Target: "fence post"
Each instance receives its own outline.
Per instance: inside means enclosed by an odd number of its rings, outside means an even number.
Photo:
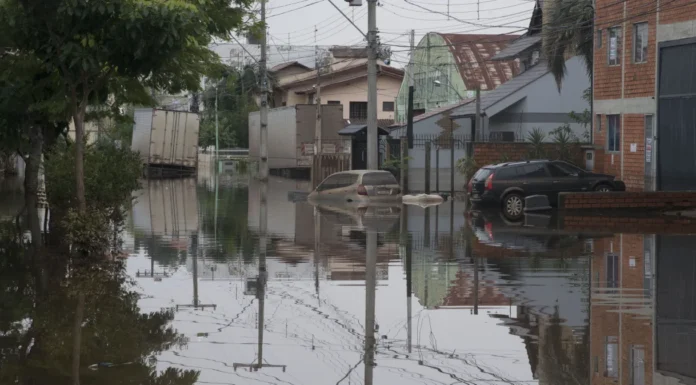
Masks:
[[[431,144],[428,140],[425,144],[425,192],[426,194],[430,194],[430,185],[431,163]]]
[[[400,151],[401,155],[400,172],[400,181],[402,193],[404,195],[408,193],[408,185],[407,187],[408,179],[407,175],[408,173],[408,162],[407,158],[408,150],[408,137],[400,137]]]
[[[440,149],[439,142],[435,150],[435,156],[436,154],[435,161],[435,174],[436,178],[435,185],[436,192],[439,193],[440,191],[439,167],[440,163],[439,158],[439,151]]]

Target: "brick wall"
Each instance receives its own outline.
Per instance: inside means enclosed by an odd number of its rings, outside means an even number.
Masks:
[[[491,164],[501,163],[504,158],[507,158],[507,161],[521,161],[530,159],[529,154],[533,146],[529,143],[520,142],[516,143],[474,143],[474,158],[476,165],[480,167]],[[585,166],[582,148],[579,145],[574,147],[572,151],[574,155],[572,163],[584,169]],[[557,159],[558,148],[554,143],[545,143],[544,148],[548,158]]]
[[[696,192],[620,192],[598,193],[560,193],[558,206],[559,210],[596,210],[601,211],[622,209],[635,210],[639,212],[654,210],[683,209],[692,208],[696,208]]]
[[[667,0],[661,0],[664,5],[661,9],[659,14],[660,24],[668,24],[696,20],[696,3],[692,0],[675,0],[671,1]]]
[[[627,14],[627,20],[624,24],[625,34],[625,48],[623,57],[625,61],[624,92],[624,98],[641,97],[647,97],[655,95],[656,57],[656,12],[654,12],[656,5],[656,0],[630,0],[627,4],[626,10]],[[648,22],[648,46],[647,61],[643,63],[635,63],[633,53],[635,29],[634,31],[634,24]]]
[[[688,218],[668,217],[661,217],[641,218],[626,216],[616,216],[584,215],[579,214],[564,214],[561,220],[561,225],[564,230],[581,232],[592,231],[603,233],[646,234],[657,234],[661,233],[680,234],[696,234],[696,220]]]
[[[599,10],[596,15],[595,24],[595,30],[602,30],[602,44],[600,48],[595,40],[594,59],[594,99],[619,99],[621,96],[622,78],[622,69],[621,65],[608,66],[608,52],[609,40],[607,28],[620,25],[624,14],[624,8],[623,3],[612,0],[596,0],[595,8]],[[622,44],[621,50],[625,52],[626,49],[623,38],[619,40]]]
[[[622,139],[623,163],[623,171],[619,177],[626,183],[627,191],[643,191],[645,184],[645,154],[644,150],[645,144],[645,115],[641,114],[625,114],[623,117],[623,135]],[[631,146],[635,143],[636,151],[631,153]]]

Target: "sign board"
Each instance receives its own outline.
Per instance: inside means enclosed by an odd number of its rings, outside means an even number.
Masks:
[[[335,154],[336,152],[336,145],[332,143],[323,143],[322,146],[322,153],[327,154]]]
[[[645,162],[647,163],[651,163],[652,153],[653,139],[651,138],[646,138],[645,155]]]
[[[618,51],[617,49],[617,45],[618,41],[617,42],[617,37],[611,37],[610,40],[610,45],[609,52],[610,60],[616,60]]]
[[[313,155],[314,153],[314,144],[312,143],[303,143],[302,146],[302,155],[304,156]]]

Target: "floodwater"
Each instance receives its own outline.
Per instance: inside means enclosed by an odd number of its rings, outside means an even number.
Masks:
[[[695,384],[696,371],[696,235],[652,234],[620,227],[616,232],[568,224],[556,215],[527,217],[523,223],[509,223],[497,211],[469,212],[462,202],[447,202],[432,208],[389,206],[361,210],[335,206],[314,207],[304,202],[293,202],[288,193],[307,189],[306,183],[273,177],[267,185],[268,201],[262,207],[259,182],[245,176],[222,174],[187,180],[145,181],[123,235],[128,256],[120,295],[134,299],[129,308],[141,314],[155,314],[165,319],[159,332],[172,334],[166,342],[123,324],[82,340],[94,358],[83,352],[83,383],[148,384],[521,384],[578,385],[601,384]],[[105,317],[128,320],[122,308],[105,299],[91,305]],[[70,320],[57,326],[47,349],[71,343]],[[197,372],[197,377],[168,382],[152,380],[152,374],[174,370]],[[65,377],[70,374],[69,359],[60,355],[61,360],[43,363],[42,370]],[[3,353],[17,347],[4,345],[0,330],[0,382],[11,379],[2,375]],[[130,355],[120,354],[124,346],[158,344]],[[151,377],[135,377],[133,365],[144,366]],[[1,311],[17,311],[20,301],[2,303]],[[261,234],[261,213],[267,212],[267,232]]]

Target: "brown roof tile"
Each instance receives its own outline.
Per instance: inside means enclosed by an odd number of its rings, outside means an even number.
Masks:
[[[520,72],[519,62],[514,60],[506,61],[491,61],[490,59],[503,49],[511,42],[519,37],[519,35],[482,35],[460,34],[439,34],[446,42],[457,63],[458,69],[467,89],[473,90],[480,86],[481,91],[491,90],[511,79]]]

